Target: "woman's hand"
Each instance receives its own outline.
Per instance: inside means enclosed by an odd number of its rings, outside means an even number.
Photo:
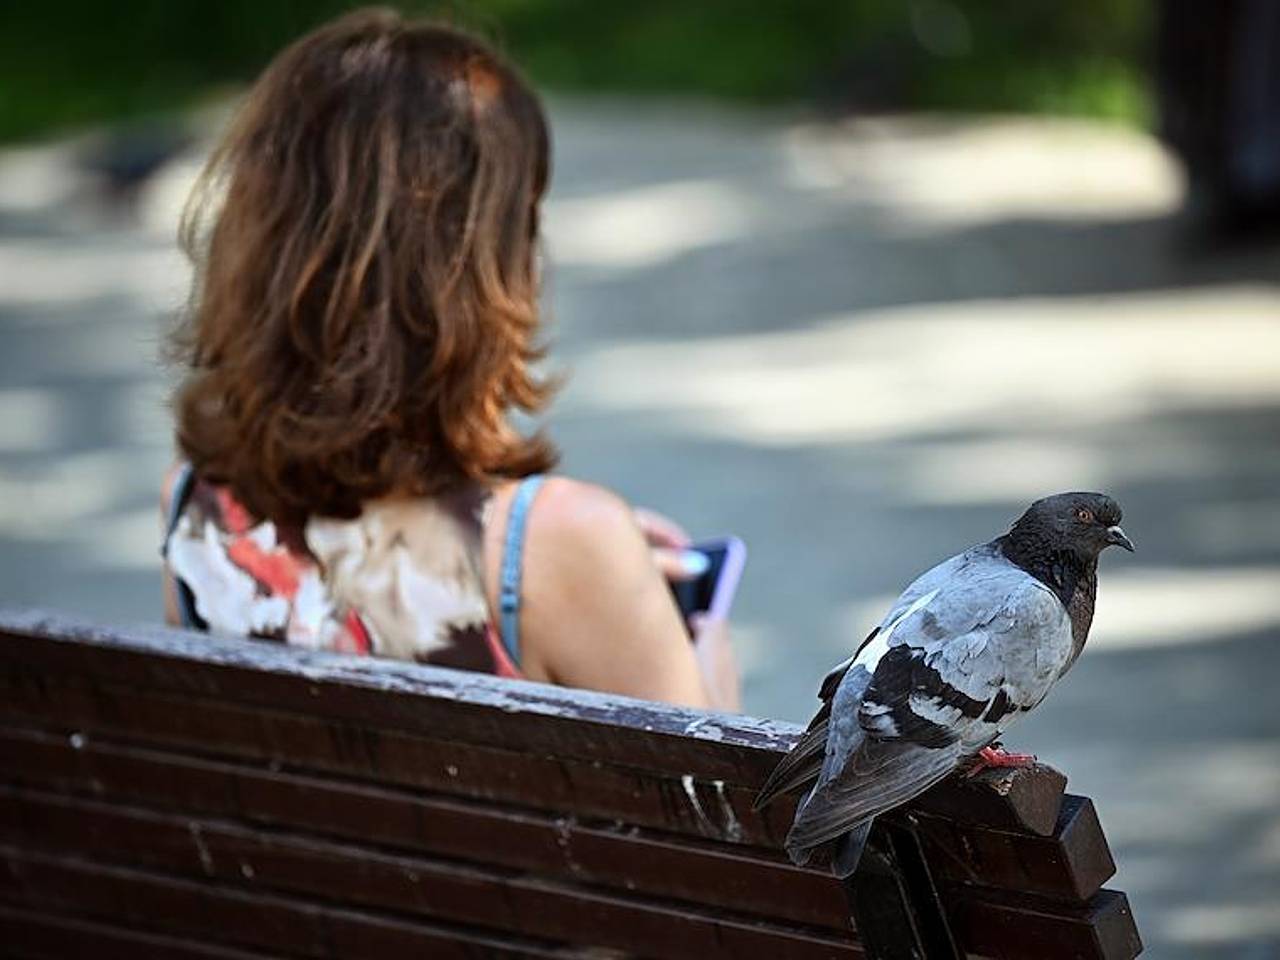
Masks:
[[[654,564],[668,581],[684,581],[698,576],[707,570],[707,560],[702,554],[689,550],[691,539],[688,534],[679,524],[662,514],[645,508],[634,508],[633,515],[649,547]]]
[[[714,708],[734,712],[740,710],[740,677],[729,636],[728,621],[701,613],[690,618],[695,657],[709,698]],[[652,560],[668,581],[682,581],[704,574],[709,562],[704,554],[688,549],[691,541],[687,532],[674,521],[660,513],[643,508],[634,508],[634,517],[649,547]]]

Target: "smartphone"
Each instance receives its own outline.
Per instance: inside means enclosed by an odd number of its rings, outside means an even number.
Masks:
[[[687,548],[701,553],[709,559],[709,568],[697,578],[683,581],[673,581],[670,585],[678,608],[688,628],[691,615],[705,613],[718,618],[727,618],[746,561],[746,546],[738,537],[724,537],[698,542]]]

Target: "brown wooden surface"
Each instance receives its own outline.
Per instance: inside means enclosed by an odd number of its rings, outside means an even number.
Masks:
[[[1047,837],[1010,831],[967,829],[943,818],[916,813],[910,822],[924,841],[933,873],[951,882],[1008,890],[1016,890],[1070,902],[1086,902],[1115,872],[1115,866],[1091,800],[1068,795],[1064,799],[1054,833]]]
[[[604,781],[571,761],[582,758],[596,772],[602,763],[621,771],[612,791],[667,809],[658,817],[666,828],[740,842],[777,846],[790,823],[795,799],[784,799],[758,816],[749,806],[762,779],[802,731],[784,722],[708,713],[625,698],[385,660],[349,658],[267,644],[200,636],[154,627],[113,630],[50,614],[0,611],[0,634],[19,642],[16,647],[0,641],[5,700],[0,709],[46,712],[55,677],[61,692],[52,708],[69,721],[125,736],[145,730],[176,745],[288,765],[367,774],[392,781],[400,772],[414,787],[441,783],[450,792],[466,792],[472,765],[456,762],[464,755],[492,758],[505,777],[488,772],[469,788],[481,796],[535,784],[559,805],[573,788],[574,773]],[[960,821],[1052,832],[1058,801],[1044,783],[1066,784],[1060,773],[1039,766],[1033,771],[948,780],[915,802],[916,807]],[[701,803],[703,816],[687,798],[650,782],[638,791],[635,778],[649,772],[668,784],[690,769],[698,771],[699,799],[719,780],[733,817],[716,818],[724,806]],[[483,744],[500,750],[493,755],[473,749]],[[408,761],[408,771],[397,771],[396,760]],[[408,737],[400,731],[421,731],[423,738]]]
[[[1142,946],[1125,894],[1103,888],[1086,904],[1074,907],[1051,907],[1042,901],[1010,895],[1000,898],[962,893],[953,900],[953,922],[957,932],[971,953],[994,960],[1077,960],[1082,957],[1103,960],[1131,960],[1141,952]]]
[[[750,809],[756,788],[801,731],[787,725],[390,661],[348,658],[154,628],[119,631],[41,614],[0,612],[0,908],[0,930],[17,930],[30,956],[57,955],[59,939],[106,925],[161,957],[189,942],[289,956],[576,956],[580,944],[638,956],[739,957],[860,957],[840,884],[820,869],[793,867],[779,850],[796,802],[788,797],[760,815]],[[890,820],[919,855],[912,886],[941,884],[939,907],[967,952],[1022,949],[991,931],[1026,928],[1032,948],[1000,956],[1036,957],[1037,936],[1065,937],[1087,957],[1120,956],[1136,935],[1125,905],[1099,886],[1115,870],[1091,804],[1064,796],[1061,773],[1040,768],[945,783]],[[64,936],[39,917],[73,917]]]
[[[819,956],[849,939],[846,934],[769,926],[740,910],[696,910],[662,901],[616,896],[584,886],[462,861],[385,853],[358,846],[279,832],[266,833],[227,822],[159,815],[144,810],[25,791],[0,792],[0,827],[9,843],[19,843],[25,835],[43,837],[45,849],[70,855],[89,851],[96,861],[164,871],[168,874],[295,895],[325,897],[339,893],[348,904],[543,936],[551,939],[583,937],[590,942],[627,948],[650,942],[664,944],[663,955],[725,956],[716,944],[730,938],[763,956]]]
[[[0,955],[7,957],[59,960],[81,957],[107,958],[126,957],[136,960],[265,960],[267,955],[200,943],[195,941],[122,928],[54,914],[44,914],[26,909],[14,909],[0,904]]]
[[[387,960],[397,956],[426,956],[451,960],[477,957],[551,957],[564,955],[555,943],[523,938],[512,939],[456,924],[407,923],[394,917],[207,883],[195,883],[164,875],[106,865],[79,858],[43,854],[0,846],[0,892],[25,915],[70,915],[76,920],[113,928],[128,937],[147,932],[157,939],[172,939],[239,952],[260,952],[270,956]],[[406,952],[385,952],[389,945]]]
[[[644,769],[666,770],[696,767],[707,777],[760,783],[777,753],[788,749],[800,731],[792,724],[710,713],[627,698],[383,659],[349,657],[202,635],[194,645],[189,633],[156,627],[134,627],[121,631],[51,614],[11,612],[0,615],[0,633],[28,641],[19,658],[49,676],[82,674],[150,691],[207,698],[223,704],[250,704],[427,735],[455,742],[613,762]]]
[[[768,957],[789,958],[858,957],[858,950],[837,940],[697,914],[693,911],[623,900],[580,888],[572,891],[546,881],[505,882],[476,870],[411,862],[370,869],[365,861],[282,847],[237,850],[215,834],[209,857],[228,856],[235,871],[252,862],[257,868],[226,884],[218,873],[206,880],[0,846],[0,860],[14,877],[6,896],[39,909],[64,908],[92,916],[267,952],[300,957],[375,957],[376,952],[363,945],[353,953],[334,949],[335,929],[354,928],[348,940],[355,944],[361,929],[378,926],[379,914],[415,919],[419,941],[453,941],[482,929],[490,936],[507,929],[553,941],[588,943],[646,956],[703,958]],[[421,924],[420,912],[450,921],[450,928]],[[337,899],[343,908],[339,917],[324,901]],[[377,914],[359,909],[376,901]]]
[[[933,877],[929,873],[918,836],[910,829],[897,823],[881,822],[874,825],[858,869],[845,885],[865,949],[871,956],[888,958],[905,957],[933,960],[964,960],[964,954],[951,929],[946,908]]]
[[[621,888],[733,907],[804,924],[844,929],[848,921],[839,888],[826,875],[793,867],[779,851],[743,850],[668,838],[631,827],[586,823],[574,816],[552,817],[522,810],[482,807],[444,798],[249,768],[88,741],[72,747],[68,737],[33,731],[0,731],[0,767],[11,781],[84,796],[109,795],[114,801],[307,832],[342,839],[463,858],[482,856],[486,861]]]
[[[1062,773],[1043,763],[1030,768],[989,769],[974,777],[958,776],[947,782],[944,789],[932,790],[912,803],[913,809],[952,820],[1048,836],[1054,831],[1067,779]]]
[[[550,811],[573,809],[588,817],[614,820],[730,842],[777,847],[789,820],[788,803],[760,814],[750,810],[755,788],[699,777],[686,785],[682,767],[659,772],[550,754],[492,748],[333,721],[329,718],[226,705],[202,698],[159,697],[143,690],[93,685],[73,676],[42,677],[40,685],[4,683],[12,674],[0,677],[0,715],[13,722],[64,729],[84,744],[105,740],[149,745],[205,757],[278,769],[332,775]]]

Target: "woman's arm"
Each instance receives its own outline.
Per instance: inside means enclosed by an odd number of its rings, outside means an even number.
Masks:
[[[665,581],[652,560],[649,546],[628,504],[603,488],[555,476],[544,483],[530,511],[525,542],[520,621],[522,672],[531,679],[688,705],[724,709],[737,709],[737,677],[723,623],[703,625],[697,644],[691,643]],[[486,535],[485,553],[491,606],[495,609],[503,537],[514,484],[499,489]]]

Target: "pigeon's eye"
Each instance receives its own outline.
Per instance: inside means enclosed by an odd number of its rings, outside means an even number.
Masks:
[[[1083,523],[1092,523],[1094,520],[1094,515],[1088,508],[1079,508],[1076,513],[1077,518]]]

